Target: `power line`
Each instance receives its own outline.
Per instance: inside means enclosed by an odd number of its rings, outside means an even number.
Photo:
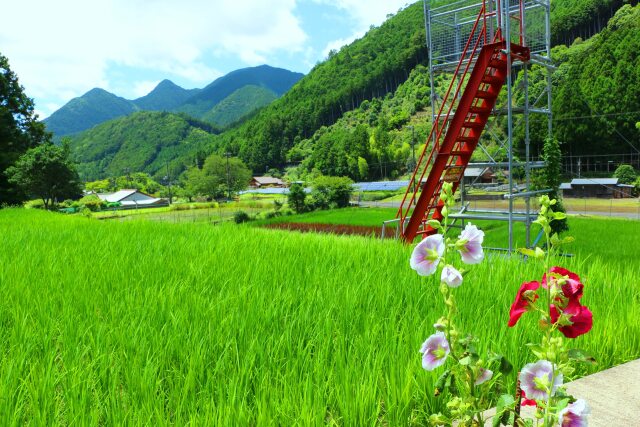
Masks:
[[[640,111],[635,111],[633,112],[616,113],[602,114],[595,114],[583,116],[565,117],[553,117],[553,120],[556,121],[573,120],[580,119],[594,118],[607,117],[619,116],[639,114],[640,116]]]

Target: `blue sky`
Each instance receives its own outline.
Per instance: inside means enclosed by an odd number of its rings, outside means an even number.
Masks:
[[[74,97],[79,96],[94,87],[101,87],[127,99],[131,99],[146,95],[160,81],[167,78],[186,88],[202,87],[219,77],[238,68],[266,64],[306,73],[333,48],[337,49],[363,35],[371,25],[380,25],[388,14],[395,13],[407,4],[406,0],[182,0],[34,0],[3,4],[3,15],[22,18],[4,21],[0,29],[0,53],[8,57],[13,71],[17,74],[28,95],[35,99],[37,112],[44,118]]]

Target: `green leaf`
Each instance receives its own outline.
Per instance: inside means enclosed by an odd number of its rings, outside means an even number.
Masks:
[[[427,225],[437,230],[442,229],[441,223],[439,221],[435,220],[429,220],[428,222],[427,220]]]
[[[502,355],[500,359],[499,372],[503,374],[503,375],[507,375],[511,373],[513,369],[513,365],[503,356]]]
[[[447,371],[443,372],[436,382],[434,393],[434,396],[439,396],[445,388],[445,384],[448,378],[451,374],[451,370],[445,370]]]
[[[526,345],[538,359],[546,359],[546,352],[541,346],[537,344],[527,343]]]
[[[533,257],[535,257],[535,252],[533,249],[523,248],[518,248],[517,251],[526,256]]]
[[[570,400],[571,399],[565,398],[559,400],[556,405],[556,411],[559,412],[567,406]]]
[[[458,391],[456,385],[455,379],[455,375],[452,373],[453,374],[449,375],[445,382],[445,386],[452,395],[456,396],[458,395]]]
[[[562,220],[567,218],[567,217],[566,213],[562,212],[554,212],[554,216],[553,220]]]
[[[498,427],[502,424],[506,425],[509,421],[510,416],[510,412],[515,406],[515,400],[512,395],[504,394],[500,396],[496,405],[496,414],[493,419],[492,424],[493,427]]]
[[[594,364],[592,365],[598,364],[596,360],[592,355],[587,352],[583,350],[577,349],[570,349],[568,353],[568,357],[579,362],[583,363]]]
[[[470,364],[471,362],[471,357],[469,356],[468,356],[461,358],[459,361],[460,365],[466,366]]]

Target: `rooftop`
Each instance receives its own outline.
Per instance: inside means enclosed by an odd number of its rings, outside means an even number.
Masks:
[[[99,198],[107,202],[112,203],[118,202],[123,199],[139,191],[135,189],[123,189],[114,193],[104,194],[96,194]]]
[[[284,184],[282,180],[278,178],[267,176],[257,176],[252,178],[257,182],[262,185],[266,185],[271,184],[279,185]]]
[[[571,181],[571,185],[618,185],[618,178],[578,178]]]

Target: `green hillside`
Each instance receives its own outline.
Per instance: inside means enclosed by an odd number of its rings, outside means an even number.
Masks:
[[[235,151],[256,170],[275,165],[283,166],[289,159],[299,157],[299,152],[290,153],[291,149],[302,141],[311,137],[317,132],[323,132],[323,126],[331,126],[347,112],[358,108],[365,100],[370,102],[377,98],[381,101],[407,79],[412,69],[420,64],[425,65],[427,56],[424,40],[424,19],[422,2],[417,2],[405,8],[389,19],[380,28],[373,28],[362,38],[336,52],[332,52],[326,61],[318,65],[289,92],[282,98],[260,112],[257,116],[234,131],[223,134],[218,140],[219,149]],[[558,42],[579,34],[591,34],[599,27],[591,21],[590,11],[595,11],[595,17],[605,22],[622,3],[612,0],[557,0],[553,2],[552,25],[558,35],[553,39]],[[386,160],[396,162],[406,162],[407,158]],[[405,109],[402,114],[414,114],[410,109]]]
[[[553,123],[555,136],[563,142],[562,150],[573,155],[636,152],[640,149],[640,130],[635,127],[640,120],[640,33],[640,6],[624,5],[600,33],[585,41],[579,39],[569,47],[561,45],[553,49],[552,56],[559,68],[553,75]],[[546,123],[540,116],[533,115],[531,124],[533,152],[538,153],[547,131]],[[545,86],[546,71],[534,66],[529,76],[534,100]],[[522,145],[523,139],[521,128],[517,139]],[[516,81],[516,88],[521,83]],[[516,92],[516,97],[523,97]]]
[[[254,85],[247,85],[237,90],[214,106],[211,110],[202,116],[202,120],[211,123],[213,123],[221,127],[225,127],[239,120],[257,110],[269,104],[279,97],[277,94],[268,88]]]
[[[200,91],[200,89],[194,89],[188,90],[181,87],[166,79],[161,82],[148,94],[142,97],[132,101],[139,109],[149,111],[170,111],[176,108],[182,104],[188,99]]]
[[[46,125],[48,131],[52,132],[57,136],[61,136],[75,133],[92,127],[100,123],[138,111],[139,108],[132,102],[99,88],[94,88],[82,96],[71,100],[66,104],[43,121]]]
[[[215,109],[202,97],[226,81],[225,89],[245,82],[254,69],[240,70],[216,81],[186,101],[187,112],[222,125],[233,125],[237,118],[251,117],[203,145],[207,153],[228,151],[238,155],[254,170],[300,163],[299,172],[347,175],[355,179],[395,178],[412,169],[412,133],[419,145],[429,132],[429,89],[422,3],[418,2],[400,11],[379,27],[373,27],[365,36],[333,53],[280,98],[254,113],[262,102],[260,96],[266,96],[264,84],[257,84],[264,90],[249,96],[253,88],[230,92]],[[566,143],[563,149],[573,152],[596,152],[622,148],[626,151],[640,144],[634,125],[639,120],[626,113],[640,110],[638,90],[638,8],[626,5],[602,33],[585,42],[578,42],[569,48],[560,46],[554,49],[554,55],[561,65],[554,78],[554,109],[556,136]],[[587,0],[572,1],[575,6],[574,16],[563,2],[554,3],[554,16],[577,17],[564,25],[564,31],[589,32],[584,19],[577,19],[593,4],[605,4],[613,10],[617,4]],[[203,146],[187,146],[174,152],[176,165],[187,165]],[[107,173],[111,157],[105,160],[91,155],[83,156],[79,147],[79,158],[91,157],[93,175]],[[534,152],[544,133],[534,117],[532,123]],[[534,67],[530,75],[532,87],[539,87],[543,74]],[[567,118],[598,115],[598,119],[575,121]],[[443,76],[435,84],[437,88],[447,87],[447,79]],[[108,147],[96,151],[107,157],[114,151]],[[147,158],[131,148],[129,152],[134,159]],[[117,157],[119,168],[126,163],[125,157]],[[271,67],[256,67],[271,74]],[[240,106],[243,99],[249,102]]]
[[[149,94],[134,100],[126,100],[102,89],[96,88],[79,97],[72,100],[44,120],[48,130],[58,138],[86,130],[112,119],[130,114],[136,111],[166,111],[187,114],[197,119],[209,121],[217,114],[221,114],[221,120],[227,124],[240,120],[247,114],[265,105],[284,93],[303,76],[303,74],[265,65],[257,67],[245,68],[231,72],[217,79],[203,89],[184,89],[168,80],[162,80]],[[231,99],[232,106],[221,107],[220,112],[211,112],[216,105],[244,86],[260,86],[263,90],[254,91],[256,98],[251,97],[252,90],[247,90]],[[275,97],[267,96],[265,90],[275,93]],[[210,124],[216,124],[214,119]]]
[[[236,91],[246,86],[259,86],[271,91],[280,96],[288,90],[304,75],[287,70],[263,65],[262,66],[239,69],[219,78],[187,100],[175,110],[195,117],[205,120],[215,106]],[[254,102],[245,97],[251,104]],[[236,117],[232,121],[237,120],[241,117]]]
[[[193,163],[195,155],[199,152],[210,151],[214,133],[218,131],[210,125],[182,115],[164,112],[140,112],[101,124],[72,138],[71,143],[72,152],[79,165],[79,171],[83,180],[94,180],[109,176],[122,175],[125,170],[146,172],[152,175],[163,176],[168,163],[171,170],[182,170],[187,162]]]
[[[256,117],[233,131],[225,133],[219,140],[218,145],[236,152],[255,170],[264,170],[265,166],[281,166],[285,163],[287,152],[302,139],[310,137],[322,126],[331,125],[346,112],[358,107],[362,101],[384,96],[395,89],[407,79],[412,69],[427,59],[422,1],[407,7],[378,27],[374,27],[362,38],[336,52],[331,52],[327,60],[317,65],[288,92],[281,98],[259,112]]]
[[[587,38],[599,32],[602,28],[606,26],[607,22],[622,5],[630,3],[637,4],[636,0],[632,1],[626,0],[551,0],[551,32],[553,44],[572,44],[575,38],[579,37]]]

